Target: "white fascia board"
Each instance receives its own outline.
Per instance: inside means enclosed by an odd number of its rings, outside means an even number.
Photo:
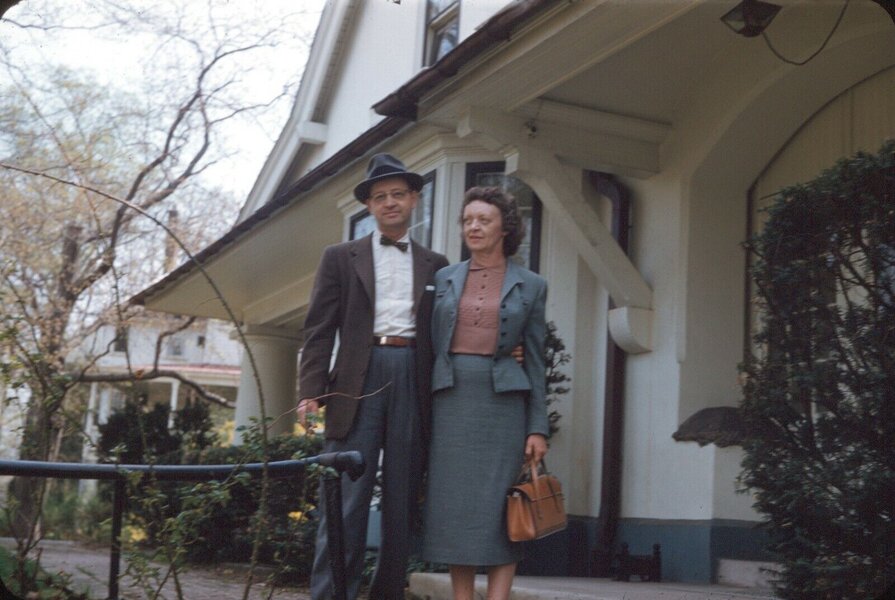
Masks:
[[[345,42],[346,21],[350,20],[358,5],[358,0],[330,0],[324,8],[290,116],[262,169],[240,212],[239,218],[240,222],[269,201],[285,176],[295,156],[303,144],[319,145],[326,141],[327,129],[325,124],[312,122],[312,117],[323,92],[330,71],[338,66],[332,58],[339,55]]]

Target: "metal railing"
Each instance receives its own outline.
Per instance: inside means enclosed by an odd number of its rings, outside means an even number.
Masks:
[[[265,463],[251,463],[239,465],[130,465],[108,464],[58,463],[34,461],[0,460],[0,475],[41,478],[111,480],[115,482],[113,501],[109,585],[109,600],[118,600],[118,583],[120,571],[121,534],[125,500],[125,484],[129,473],[148,473],[159,481],[207,481],[224,480],[237,473],[246,473],[259,478],[264,471]],[[363,473],[365,466],[361,453],[354,451],[346,452],[326,453],[302,459],[270,462],[266,465],[269,478],[282,478],[299,475],[308,466],[314,464],[333,468],[337,473],[324,476],[324,488],[329,546],[329,558],[332,574],[333,599],[345,600],[347,594],[344,558],[344,537],[340,479],[344,472],[354,481]]]

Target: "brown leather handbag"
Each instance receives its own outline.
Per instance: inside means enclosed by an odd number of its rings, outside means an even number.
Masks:
[[[523,466],[519,479],[516,484],[509,489],[507,495],[507,529],[510,540],[516,542],[534,540],[565,529],[567,522],[561,485],[558,479],[547,472],[546,467],[542,461],[543,473],[539,473],[539,465],[529,462]]]

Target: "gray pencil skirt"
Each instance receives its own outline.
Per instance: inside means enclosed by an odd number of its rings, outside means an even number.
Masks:
[[[437,392],[433,399],[433,422],[424,516],[423,560],[452,565],[498,565],[520,561],[523,556],[522,544],[509,541],[506,529],[506,491],[515,481],[522,465],[526,430],[526,399],[519,393],[496,394],[493,390],[491,357],[457,354],[453,358],[455,387]]]

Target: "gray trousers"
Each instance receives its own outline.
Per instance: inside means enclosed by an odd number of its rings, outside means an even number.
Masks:
[[[368,517],[381,449],[382,453],[381,542],[369,594],[371,600],[403,600],[407,564],[411,541],[411,519],[417,513],[416,500],[423,468],[423,458],[416,387],[415,351],[411,348],[395,347],[373,347],[362,394],[369,394],[385,386],[378,394],[361,399],[354,423],[346,439],[325,441],[325,452],[356,450],[362,452],[367,467],[361,478],[353,482],[346,475],[342,476],[343,509],[347,598],[353,600],[357,597],[364,565]],[[332,595],[332,579],[329,564],[323,483],[320,484],[320,516],[311,581],[312,600],[328,600]]]

